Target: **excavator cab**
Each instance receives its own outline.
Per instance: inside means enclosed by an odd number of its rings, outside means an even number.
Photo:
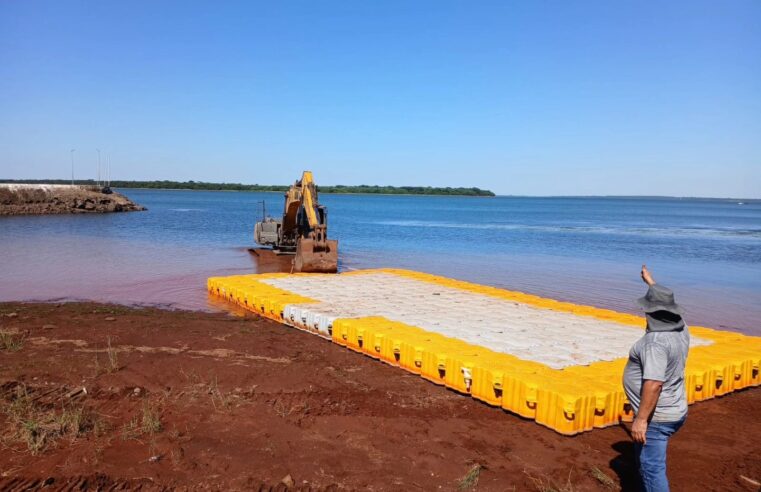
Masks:
[[[293,265],[293,272],[335,273],[337,269],[338,257],[336,240],[329,240],[327,236],[327,209],[318,203],[317,191],[310,171],[304,171],[301,180],[295,182],[285,193],[285,202],[282,220],[265,217],[255,225],[254,239],[258,244],[269,246],[278,254],[294,254]]]

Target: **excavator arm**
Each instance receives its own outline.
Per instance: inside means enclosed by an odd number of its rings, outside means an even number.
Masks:
[[[301,182],[302,189],[301,191],[303,206],[307,219],[308,223],[311,228],[315,228],[322,224],[316,211],[317,194],[311,171],[304,171]]]
[[[317,193],[312,174],[310,171],[305,171],[302,176],[301,180],[296,182],[286,193],[286,197],[283,218],[283,229],[287,236],[295,236],[300,233],[317,228],[325,223],[324,216],[324,207],[317,206]]]

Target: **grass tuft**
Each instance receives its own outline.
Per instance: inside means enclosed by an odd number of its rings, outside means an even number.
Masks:
[[[292,408],[290,408],[284,403],[280,400],[277,400],[273,406],[276,414],[282,418],[287,418],[292,412]]]
[[[233,402],[232,395],[223,393],[219,387],[217,378],[215,375],[208,385],[207,390],[211,398],[212,404],[215,410],[223,409],[228,411],[232,408]]]
[[[568,478],[564,484],[558,485],[550,478],[547,476],[535,476],[524,469],[524,473],[532,482],[536,491],[539,492],[576,492],[577,490],[571,480],[572,468],[569,472]]]
[[[163,427],[160,412],[154,406],[147,403],[143,405],[141,423],[141,429],[143,434],[153,435],[161,431]]]
[[[471,490],[477,486],[480,474],[484,467],[479,464],[474,464],[469,470],[458,482],[458,490],[462,491]]]
[[[12,352],[17,351],[24,347],[25,336],[17,333],[6,331],[0,331],[0,350],[6,350]]]
[[[34,455],[39,454],[62,437],[69,436],[72,440],[104,427],[98,416],[83,406],[66,405],[62,407],[60,413],[53,409],[36,404],[29,394],[25,386],[19,385],[10,401],[4,404],[2,410],[7,418],[7,430],[13,438],[25,444],[29,452]]]
[[[122,440],[137,439],[144,435],[153,436],[163,430],[163,425],[161,421],[161,414],[158,408],[154,405],[144,402],[139,416],[135,416],[122,426],[121,436]]]
[[[111,337],[108,337],[107,342],[107,346],[108,364],[107,372],[112,373],[117,371],[120,369],[118,355],[118,351],[112,347],[111,341]]]
[[[619,488],[615,481],[601,470],[595,466],[590,469],[590,475],[606,488],[612,490],[616,490]]]
[[[107,344],[106,352],[107,358],[107,363],[105,367],[101,366],[100,356],[98,351],[95,352],[95,360],[94,364],[96,377],[106,373],[114,373],[120,370],[118,350],[112,346],[112,341],[111,337],[107,337]]]
[[[129,421],[123,425],[122,430],[121,436],[123,440],[137,439],[141,435],[139,421],[137,415]]]

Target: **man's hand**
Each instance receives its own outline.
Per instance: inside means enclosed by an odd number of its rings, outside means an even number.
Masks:
[[[649,286],[651,286],[655,284],[657,282],[655,282],[645,264],[642,265],[641,273],[641,277],[644,282]]]
[[[648,426],[648,421],[653,414],[663,386],[663,382],[655,380],[644,379],[640,393],[641,400],[638,412],[632,425],[632,437],[635,442],[645,444],[646,440],[646,434]]]
[[[648,426],[648,423],[646,419],[635,418],[633,422],[632,429],[631,431],[633,440],[638,443],[645,444],[646,442],[646,434]]]

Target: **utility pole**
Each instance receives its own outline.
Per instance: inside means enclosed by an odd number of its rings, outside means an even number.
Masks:
[[[106,179],[107,183],[106,186],[109,187],[110,187],[110,154],[108,154],[107,159],[107,164]]]
[[[98,154],[97,176],[97,186],[100,186],[101,176],[101,159],[100,148],[96,149]]]
[[[71,157],[71,184],[74,185],[74,153],[76,149],[71,149],[70,153]]]

